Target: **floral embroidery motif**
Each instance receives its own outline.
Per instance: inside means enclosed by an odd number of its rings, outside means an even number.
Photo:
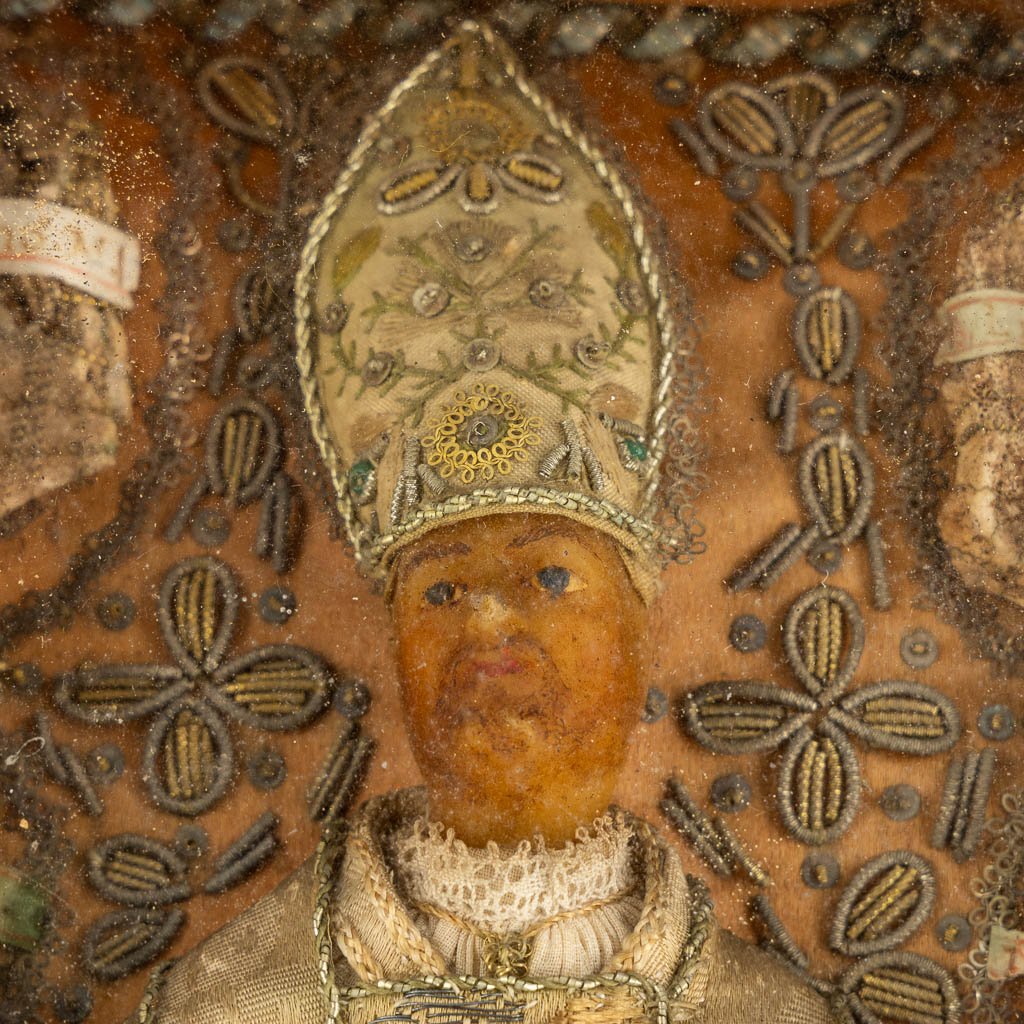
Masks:
[[[206,810],[224,794],[233,774],[232,744],[220,711],[252,727],[276,731],[292,729],[306,723],[325,706],[333,683],[326,665],[307,649],[290,644],[277,644],[256,648],[224,663],[236,620],[239,601],[238,584],[225,564],[208,556],[178,562],[165,577],[160,592],[157,617],[161,633],[177,665],[109,664],[81,668],[61,680],[54,698],[65,713],[90,723],[124,723],[156,713],[143,747],[143,774],[150,794],[158,805],[177,814],[193,816]]]
[[[426,148],[442,158],[424,160],[405,166],[387,178],[380,187],[378,207],[384,214],[399,214],[426,204],[453,188],[462,209],[475,214],[491,213],[497,206],[503,188],[536,202],[551,203],[561,200],[565,174],[557,163],[525,149],[530,141],[529,132],[509,112],[496,104],[475,96],[460,96],[436,105],[427,114],[424,129]]]
[[[515,396],[493,384],[478,383],[470,393],[456,392],[453,404],[445,407],[440,418],[427,425],[431,432],[423,443],[430,452],[427,462],[429,466],[438,468],[441,477],[447,479],[457,472],[463,485],[473,483],[478,473],[485,480],[493,479],[495,472],[509,474],[513,461],[526,461],[527,448],[541,444],[537,432],[542,426],[541,418],[529,415]]]
[[[801,842],[818,845],[836,840],[852,823],[860,801],[860,767],[848,734],[872,747],[913,755],[929,755],[949,749],[960,735],[960,719],[951,701],[934,688],[916,681],[888,680],[869,684],[842,698],[859,662],[864,647],[864,624],[855,601],[845,590],[821,585],[802,594],[789,609],[783,633],[787,661],[808,692],[801,693],[758,681],[722,681],[701,685],[686,698],[686,726],[699,744],[718,754],[744,754],[772,750],[786,743],[779,770],[777,793],[779,811],[786,829]]]

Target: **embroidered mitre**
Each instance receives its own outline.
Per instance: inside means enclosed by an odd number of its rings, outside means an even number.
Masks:
[[[310,229],[296,283],[297,356],[308,417],[337,495],[338,508],[360,562],[371,572],[385,572],[397,548],[444,522],[498,512],[533,511],[566,515],[610,534],[618,542],[638,588],[648,597],[653,589],[652,552],[676,543],[658,527],[654,497],[669,436],[669,408],[680,343],[649,231],[627,186],[594,146],[534,90],[503,43],[485,26],[466,22],[455,36],[425,58],[395,89],[366,127]]]

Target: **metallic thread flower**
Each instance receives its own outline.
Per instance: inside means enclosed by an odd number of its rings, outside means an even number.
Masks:
[[[472,484],[478,473],[483,480],[492,480],[496,472],[504,475],[511,472],[513,462],[526,461],[528,448],[540,444],[538,431],[543,423],[539,417],[529,416],[516,397],[493,384],[477,383],[471,393],[456,392],[453,403],[445,408],[439,418],[430,422],[422,445],[429,451],[427,463],[446,479],[458,473],[462,484]]]
[[[848,735],[853,735],[870,746],[906,754],[925,755],[948,750],[960,734],[959,716],[949,699],[931,687],[914,681],[888,680],[866,685],[840,699],[859,663],[864,644],[864,624],[855,601],[845,590],[821,585],[801,595],[790,608],[783,631],[787,661],[808,692],[802,694],[760,681],[723,681],[702,685],[686,697],[685,714],[687,728],[698,743],[716,753],[737,755],[772,750],[786,742],[776,788],[779,811],[787,830],[803,843],[818,845],[836,840],[852,822],[860,801],[860,767]]]
[[[519,122],[498,105],[476,97],[453,97],[429,111],[424,128],[424,139],[427,149],[439,157],[414,162],[404,166],[387,178],[380,188],[378,207],[385,214],[399,213],[421,206],[454,188],[459,203],[468,213],[487,213],[496,208],[503,188],[530,199],[547,204],[561,199],[565,173],[552,161],[526,150],[530,135]]]
[[[177,664],[105,664],[81,668],[59,679],[54,699],[65,713],[90,723],[123,723],[155,714],[143,748],[143,778],[156,804],[177,814],[195,816],[213,805],[225,793],[233,773],[232,741],[219,711],[255,728],[277,731],[292,729],[307,723],[327,703],[333,682],[327,666],[316,655],[297,645],[277,644],[257,648],[225,662],[224,657],[231,639],[239,605],[238,585],[227,566],[213,557],[199,557],[179,562],[165,575],[159,595],[157,614],[160,631]]]

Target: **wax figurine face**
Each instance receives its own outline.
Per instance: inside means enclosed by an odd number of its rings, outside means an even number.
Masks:
[[[601,533],[560,516],[501,513],[437,529],[401,553],[392,608],[396,628],[402,696],[413,751],[426,779],[431,816],[451,826],[466,843],[510,842],[539,833],[552,842],[571,838],[576,828],[606,810],[624,761],[627,743],[639,717],[646,689],[645,610],[612,541]]]

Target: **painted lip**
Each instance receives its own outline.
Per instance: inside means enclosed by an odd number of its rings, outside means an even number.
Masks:
[[[489,678],[493,678],[520,673],[524,670],[525,666],[521,660],[511,655],[504,655],[494,658],[474,658],[469,661],[469,666],[473,672]]]

